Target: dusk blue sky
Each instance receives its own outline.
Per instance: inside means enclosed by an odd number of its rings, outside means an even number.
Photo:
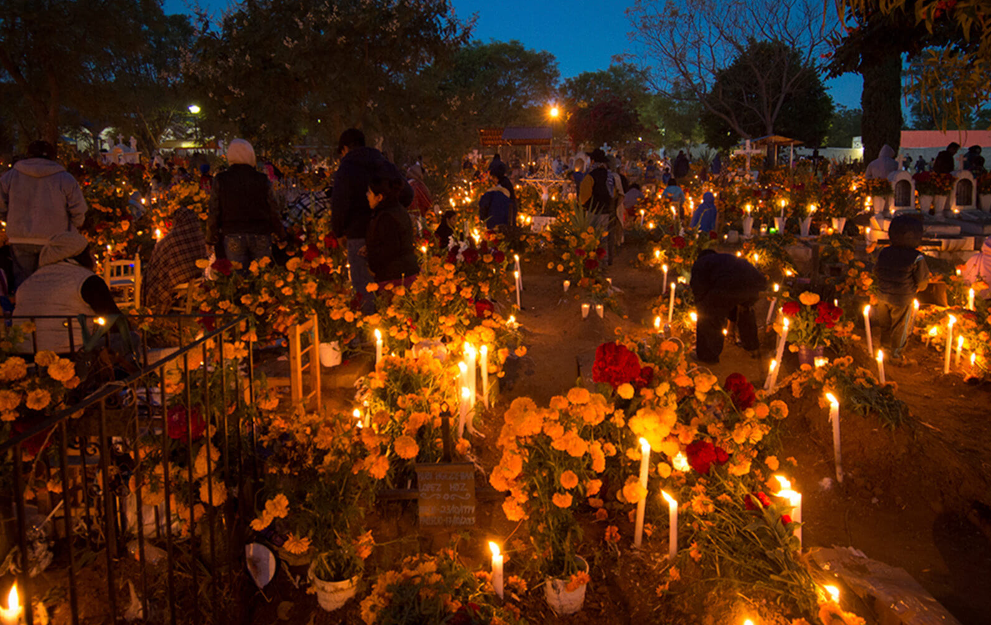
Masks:
[[[631,27],[624,10],[627,3],[590,3],[561,0],[451,0],[459,18],[466,19],[477,13],[474,36],[481,41],[517,39],[529,48],[548,51],[557,58],[562,78],[567,78],[585,71],[594,71],[608,67],[614,56],[632,51],[632,44],[628,35]],[[862,83],[860,75],[848,74],[826,83],[835,103],[852,108],[859,108]],[[230,0],[199,0],[199,4],[218,17]],[[167,13],[185,12],[190,4],[190,0],[165,0],[164,6]]]

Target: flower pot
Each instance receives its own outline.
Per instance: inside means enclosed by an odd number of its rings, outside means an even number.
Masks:
[[[583,606],[587,584],[583,584],[571,591],[567,591],[568,579],[545,578],[545,596],[548,606],[558,615],[566,615],[578,612]],[[590,566],[582,557],[576,556],[575,558],[579,571],[588,572]]]
[[[842,233],[844,229],[847,218],[843,217],[837,217],[835,218],[831,218],[831,223],[834,231],[838,233]]]
[[[872,205],[874,213],[877,214],[883,213],[887,204],[887,196],[872,196]]]
[[[918,201],[919,205],[919,209],[924,213],[928,213],[932,209],[933,199],[934,199],[932,195],[919,195]]]
[[[750,237],[752,234],[753,221],[753,217],[748,215],[743,218],[742,223],[743,237]]]
[[[934,199],[934,210],[937,215],[941,213],[947,206],[949,195],[937,195]]]
[[[985,212],[991,212],[991,194],[983,194],[979,196],[979,205],[981,210]]]
[[[322,366],[327,368],[340,365],[342,361],[342,354],[340,349],[340,345],[338,341],[326,343],[321,342],[319,346],[319,357]]]
[[[315,574],[316,561],[313,561],[308,570],[308,579],[317,596],[320,607],[326,611],[333,611],[341,607],[356,594],[357,586],[360,575],[347,580],[339,581],[326,581],[318,579]]]
[[[823,358],[824,346],[813,347],[804,345],[800,345],[798,348],[798,354],[799,364],[813,366],[816,358]]]
[[[315,553],[313,547],[301,554],[294,554],[285,549],[283,546],[277,546],[276,551],[278,556],[287,566],[294,567],[310,564],[314,562]]]
[[[774,217],[775,226],[779,233],[784,233],[785,229],[787,218],[783,217]]]
[[[804,237],[808,237],[810,232],[811,224],[811,215],[801,220],[800,225],[800,236]]]

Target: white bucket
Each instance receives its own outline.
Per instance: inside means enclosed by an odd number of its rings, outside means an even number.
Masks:
[[[573,614],[582,609],[587,585],[583,584],[571,592],[566,590],[568,579],[545,578],[545,595],[548,606],[558,615],[566,615]],[[579,570],[588,573],[589,565],[583,558],[576,556]]]
[[[340,365],[342,361],[342,354],[340,349],[340,345],[338,341],[326,343],[321,342],[319,345],[319,357],[322,366],[327,368]]]

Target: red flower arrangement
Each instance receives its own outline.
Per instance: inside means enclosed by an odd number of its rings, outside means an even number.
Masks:
[[[166,423],[167,435],[174,440],[186,440],[190,431],[194,440],[202,436],[206,429],[206,424],[202,416],[198,410],[193,409],[187,419],[187,412],[184,406],[174,406],[167,411]]]
[[[635,384],[642,376],[652,378],[654,370],[647,367],[642,367],[638,356],[624,345],[614,342],[601,344],[597,349],[593,367],[593,381],[597,383],[608,383],[615,389],[625,383]],[[649,374],[643,371],[649,369]]]
[[[479,299],[475,301],[475,306],[476,316],[479,318],[486,318],[486,313],[491,314],[494,310],[494,305],[489,299]]]
[[[746,496],[744,501],[746,510],[751,511],[770,507],[772,503],[769,498],[764,492],[759,491],[750,494]],[[793,522],[792,516],[782,513],[781,518],[783,524],[787,525]]]
[[[685,248],[687,243],[685,238],[681,236],[675,236],[672,240],[673,247],[677,249],[681,249]]]
[[[704,475],[708,473],[713,463],[721,465],[726,463],[729,459],[729,454],[722,448],[707,441],[695,441],[686,447],[686,453],[690,466],[697,472]]]
[[[756,401],[756,395],[754,387],[745,376],[739,373],[734,373],[727,377],[723,386],[725,390],[729,393],[734,404],[739,410],[745,410],[753,406]]]
[[[231,276],[233,271],[233,265],[227,258],[217,258],[210,267],[214,270],[227,277]]]

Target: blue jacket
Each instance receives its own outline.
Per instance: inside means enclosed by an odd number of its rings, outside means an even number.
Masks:
[[[691,219],[690,228],[697,228],[702,232],[709,232],[715,230],[716,223],[717,211],[714,201],[714,195],[710,192],[706,192],[703,196],[703,201],[695,210]]]
[[[493,229],[499,225],[509,225],[512,212],[512,200],[510,196],[510,192],[500,184],[496,184],[482,195],[479,201],[479,218],[485,222],[488,229]]]

